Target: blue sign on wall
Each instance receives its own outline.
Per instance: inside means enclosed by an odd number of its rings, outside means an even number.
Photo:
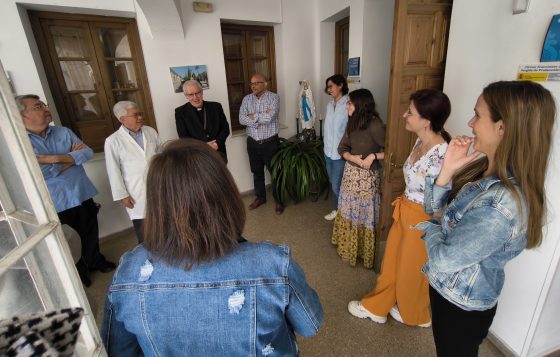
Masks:
[[[554,15],[551,22],[544,42],[542,51],[541,56],[541,62],[560,61],[560,14]]]
[[[360,74],[360,57],[355,57],[353,58],[349,58],[348,61],[348,76],[359,76]]]

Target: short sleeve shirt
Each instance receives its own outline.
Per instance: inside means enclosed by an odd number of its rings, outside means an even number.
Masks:
[[[404,175],[406,184],[405,195],[408,199],[422,205],[424,204],[424,194],[425,178],[427,175],[434,176],[438,176],[441,170],[445,153],[449,144],[444,142],[433,147],[418,160],[414,163],[411,162],[412,151],[407,159],[403,167]],[[418,146],[420,142],[418,138],[414,147]]]

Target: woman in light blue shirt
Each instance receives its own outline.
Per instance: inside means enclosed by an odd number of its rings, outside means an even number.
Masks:
[[[541,243],[545,211],[544,184],[555,116],[555,102],[550,92],[537,83],[525,81],[494,82],[484,89],[476,104],[473,117],[469,122],[474,137],[460,136],[450,142],[441,171],[437,178],[427,176],[425,191],[425,211],[433,216],[432,221],[422,223],[417,227],[425,230],[424,237],[429,260],[422,269],[429,280],[433,333],[438,356],[477,356],[479,346],[486,336],[495,315],[499,296],[504,283],[504,266],[525,248],[533,248]]]
[[[333,97],[327,105],[327,109],[324,124],[324,152],[327,170],[333,193],[333,199],[334,207],[332,211],[324,217],[328,221],[335,219],[338,207],[338,197],[344,169],[345,161],[338,153],[338,147],[346,128],[348,120],[348,114],[346,110],[346,103],[348,100],[348,85],[346,80],[341,74],[336,74],[326,79],[325,92]]]

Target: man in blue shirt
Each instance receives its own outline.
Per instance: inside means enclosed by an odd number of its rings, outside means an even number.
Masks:
[[[265,179],[265,174],[264,170],[265,166],[272,174],[271,164],[272,158],[278,149],[279,143],[278,130],[279,132],[279,113],[280,101],[278,95],[267,90],[268,83],[263,75],[257,73],[252,76],[251,81],[251,89],[252,93],[245,96],[240,107],[239,120],[240,124],[247,126],[247,149],[249,157],[250,166],[254,179],[254,189],[256,197],[254,201],[248,206],[250,210],[255,209],[266,202]],[[279,201],[274,182],[273,184],[273,197],[276,202],[275,210],[276,214],[282,214],[284,210],[283,203]]]
[[[91,282],[88,276],[88,270],[93,271],[109,272],[115,269],[115,264],[106,260],[99,250],[99,244],[97,214],[97,208],[92,198],[97,194],[97,190],[87,176],[82,164],[93,157],[93,150],[86,145],[68,128],[62,127],[49,126],[52,117],[47,105],[43,103],[37,95],[25,95],[15,97],[26,129],[60,220],[62,224],[67,224],[76,230],[80,235],[82,246],[80,261],[76,265],[81,279],[85,286],[90,286]]]

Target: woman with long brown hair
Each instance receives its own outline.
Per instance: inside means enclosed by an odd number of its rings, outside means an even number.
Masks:
[[[434,339],[438,356],[476,356],[480,344],[486,336],[495,314],[498,299],[504,283],[504,266],[524,249],[538,246],[541,242],[544,212],[544,184],[556,111],[554,100],[550,92],[537,83],[522,81],[495,82],[487,86],[477,100],[474,116],[469,122],[474,137],[460,136],[450,142],[440,174],[436,177],[428,177],[426,181],[426,212],[434,214],[434,220],[418,225],[425,230],[424,238],[429,259],[423,269],[429,281]]]
[[[235,183],[223,160],[209,145],[193,139],[183,139],[168,144],[162,152],[153,157],[147,177],[147,198],[144,242],[123,256],[108,291],[102,331],[102,337],[109,356],[177,356],[181,355],[206,356],[228,355],[237,356],[277,354],[296,357],[298,351],[294,332],[308,337],[316,334],[323,321],[323,313],[317,294],[307,283],[302,268],[291,258],[289,248],[268,243],[250,243],[242,237],[246,215],[245,209]]]
[[[380,195],[380,179],[377,160],[385,158],[382,150],[385,140],[385,126],[378,115],[372,93],[366,89],[360,89],[350,92],[346,106],[349,118],[345,133],[338,147],[339,154],[346,160],[339,194],[338,211],[336,216],[333,230],[332,243],[338,246],[337,251],[343,260],[349,262],[350,266],[355,266],[358,257],[363,258],[363,263],[366,268],[373,268],[375,237],[375,226],[379,217]]]

